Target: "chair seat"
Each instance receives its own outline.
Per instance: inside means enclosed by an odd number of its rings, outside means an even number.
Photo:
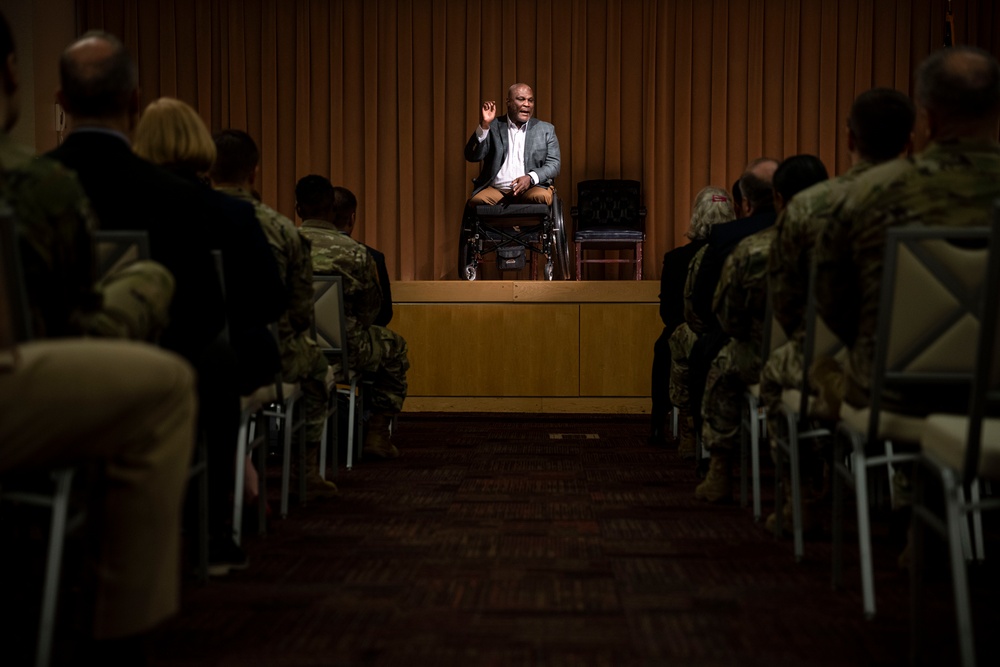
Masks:
[[[479,217],[496,218],[531,217],[533,218],[549,216],[550,210],[550,206],[543,204],[514,204],[510,205],[480,205],[476,207],[476,212]]]
[[[644,232],[639,230],[633,230],[607,228],[603,229],[588,229],[578,230],[574,232],[574,242],[605,241],[614,241],[635,243],[644,241]]]
[[[922,435],[920,439],[922,450],[944,464],[956,470],[961,470],[964,462],[969,423],[968,417],[964,415],[942,414],[932,414],[926,418]],[[1000,479],[1000,419],[984,419],[979,468],[979,478],[984,479]]]
[[[907,415],[881,410],[877,438],[884,440],[899,441],[913,443],[919,443],[926,423],[926,417]],[[871,412],[869,408],[857,408],[845,402],[841,405],[840,418],[851,428],[860,433],[866,433]]]

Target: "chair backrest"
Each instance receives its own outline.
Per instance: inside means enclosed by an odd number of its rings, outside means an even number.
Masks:
[[[1000,289],[996,289],[1000,283],[1000,198],[994,203],[994,219],[992,225],[985,285],[992,287],[984,293],[972,393],[970,401],[970,414],[966,453],[962,471],[964,480],[968,483],[976,477],[980,461],[982,426],[982,419],[986,413],[995,414],[1000,407],[1000,327]]]
[[[644,231],[644,210],[641,203],[641,184],[635,180],[588,180],[577,183],[576,230],[627,230]]]
[[[968,388],[974,366],[982,297],[985,285],[990,227],[963,228],[909,225],[887,230],[872,373],[869,438],[876,439],[884,388],[937,384]]]
[[[347,323],[344,304],[342,277],[338,275],[313,275],[314,298],[314,338],[328,360],[340,364],[341,372],[344,378],[348,377],[349,367],[349,354],[347,346]]]
[[[12,209],[5,200],[0,200],[0,275],[3,281],[3,288],[0,292],[0,354],[15,347],[17,343],[29,340],[32,336],[31,320],[23,277],[19,251],[17,223]]]
[[[98,230],[93,233],[93,241],[94,255],[97,267],[97,275],[103,278],[136,261],[150,259],[150,245],[148,232],[144,230]]]

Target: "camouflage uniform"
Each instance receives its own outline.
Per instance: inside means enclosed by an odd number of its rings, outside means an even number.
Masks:
[[[0,132],[0,195],[9,201],[24,233],[21,243],[21,256],[29,301],[32,305],[32,333],[37,339],[84,335],[154,341],[167,324],[174,285],[173,275],[160,264],[148,260],[134,263],[96,282],[91,233],[97,226],[88,200],[75,175],[55,160],[35,156],[13,143],[6,134]]]
[[[786,343],[773,350],[764,364],[761,375],[761,400],[767,408],[769,429],[783,428],[783,420],[780,416],[781,394],[786,389],[799,388],[802,377],[802,345],[805,334],[805,314],[811,257],[818,233],[839,203],[843,201],[850,186],[874,165],[870,162],[861,160],[839,177],[821,182],[797,194],[779,216],[776,225],[776,233],[768,259],[768,286],[772,299],[773,315],[789,338]]]
[[[381,295],[375,263],[365,247],[337,229],[332,223],[319,220],[305,220],[300,233],[312,242],[312,261],[314,274],[339,275],[343,278],[344,303],[347,326],[349,362],[353,371],[371,373],[374,384],[370,393],[373,408],[377,413],[394,414],[401,411],[407,388],[406,373],[409,367],[406,341],[398,334],[388,329],[372,324],[381,307]]]
[[[776,230],[771,226],[740,241],[725,262],[715,294],[713,308],[723,331],[731,337],[712,362],[708,373],[702,405],[702,443],[711,453],[724,453],[732,450],[739,441],[744,397],[747,387],[760,381],[760,352],[766,297],[767,258]]]
[[[329,365],[312,335],[313,313],[312,267],[309,240],[301,235],[291,220],[258,200],[246,189],[231,187],[218,187],[219,191],[251,203],[274,255],[288,298],[288,308],[278,321],[278,332],[283,378],[286,382],[299,383],[303,393],[303,408],[307,422],[306,440],[311,443],[320,441],[330,398],[326,378]]]
[[[838,204],[820,232],[816,247],[817,268],[816,291],[818,311],[833,331],[849,348],[845,400],[856,406],[866,406],[871,372],[886,228],[918,222],[925,225],[978,226],[989,224],[993,202],[1000,194],[1000,145],[994,142],[955,140],[931,144],[919,155],[878,165],[859,177],[842,202]],[[887,400],[912,412],[925,412],[933,405],[941,407],[941,392],[935,392],[933,404],[918,392],[907,396],[887,396]]]
[[[670,337],[671,365],[669,385],[669,394],[671,402],[678,410],[678,448],[683,457],[694,456],[696,440],[689,391],[689,357],[699,333],[706,329],[705,325],[698,319],[691,302],[692,291],[697,273],[706,250],[704,245],[694,256],[689,264],[684,290],[684,312],[685,322],[678,326]]]

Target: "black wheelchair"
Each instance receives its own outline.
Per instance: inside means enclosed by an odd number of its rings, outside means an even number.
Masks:
[[[550,281],[556,279],[568,280],[570,276],[569,249],[563,221],[563,205],[554,191],[552,206],[543,204],[511,204],[481,205],[471,209],[467,207],[463,220],[459,246],[458,271],[461,280],[477,280],[484,259],[494,253],[499,272],[522,270],[529,256],[532,279],[537,279],[537,260],[544,257],[544,279]]]

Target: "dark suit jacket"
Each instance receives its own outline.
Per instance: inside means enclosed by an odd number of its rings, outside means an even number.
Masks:
[[[699,249],[705,245],[705,240],[693,240],[684,245],[676,248],[664,254],[661,276],[660,301],[659,312],[665,328],[671,332],[684,322],[684,307],[683,296],[688,270],[690,263]]]
[[[171,322],[161,338],[161,344],[194,361],[220,332],[225,322],[223,295],[210,252],[211,246],[205,231],[211,220],[194,203],[200,200],[195,187],[135,155],[128,144],[119,137],[106,132],[78,131],[70,134],[63,143],[48,155],[75,171],[104,229],[139,229],[149,231],[152,258],[166,266],[174,275],[176,288],[171,310]]]
[[[561,158],[559,145],[553,124],[533,118],[528,120],[525,141],[525,174],[535,171],[539,179],[538,187],[550,187],[560,170]],[[487,137],[480,143],[475,130],[465,148],[465,159],[470,162],[482,162],[480,174],[473,181],[473,195],[491,184],[502,166],[507,153],[509,122],[509,117],[505,114],[498,117],[492,122]]]
[[[252,204],[215,190],[192,174],[173,172],[194,186],[199,196],[197,208],[208,213],[211,221],[203,230],[210,245],[222,251],[225,286],[225,296],[231,344],[236,353],[239,370],[240,393],[245,395],[273,381],[281,366],[278,344],[268,325],[278,321],[288,308],[288,298],[274,255]]]
[[[377,250],[367,245],[366,246],[376,265],[377,272],[382,295],[381,307],[373,323],[374,325],[386,327],[391,320],[393,315],[391,289],[384,254]]]

